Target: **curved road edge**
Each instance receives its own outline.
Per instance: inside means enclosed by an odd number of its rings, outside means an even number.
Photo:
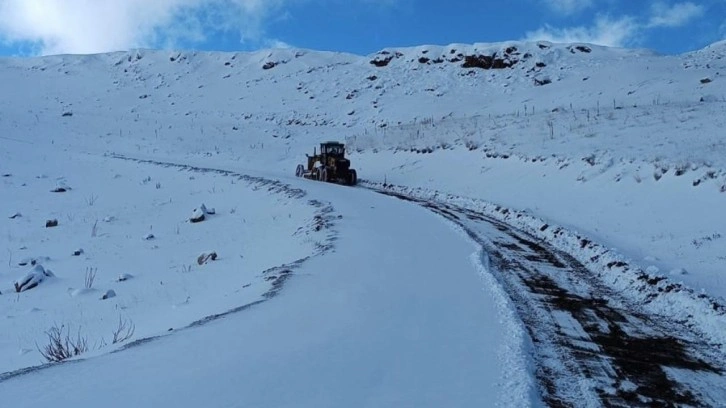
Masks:
[[[481,247],[482,255],[478,262],[494,281],[488,284],[501,285],[513,303],[532,341],[537,377],[543,398],[549,406],[632,406],[669,405],[710,406],[726,399],[726,385],[722,375],[726,366],[721,349],[702,340],[701,333],[684,324],[653,313],[601,280],[601,274],[594,272],[572,255],[559,249],[553,244],[498,219],[483,210],[481,205],[460,206],[461,199],[433,192],[420,193],[404,187],[382,186],[364,183],[374,191],[419,205],[439,215],[464,232]]]

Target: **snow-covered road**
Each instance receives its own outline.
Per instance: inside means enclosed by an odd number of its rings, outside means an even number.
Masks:
[[[425,209],[364,190],[291,179],[283,181],[307,190],[307,197],[333,206],[337,236],[333,249],[322,256],[311,258],[296,269],[278,296],[237,313],[134,346],[123,351],[13,376],[0,383],[0,399],[27,407],[71,407],[97,405],[108,407],[204,407],[274,407],[493,406],[539,406],[539,401],[524,333],[502,291],[475,263],[477,248],[467,236],[459,233]]]
[[[464,231],[481,247],[481,263],[503,287],[514,304],[535,346],[532,351],[535,360],[536,374],[546,405],[587,407],[614,406],[720,406],[726,397],[726,384],[723,378],[724,362],[722,351],[702,338],[702,333],[687,323],[649,312],[623,294],[598,281],[598,270],[590,270],[573,256],[513,226],[489,216],[475,207],[469,208],[440,199],[422,198],[396,191],[396,187],[373,188],[382,194],[417,204],[430,210]]]

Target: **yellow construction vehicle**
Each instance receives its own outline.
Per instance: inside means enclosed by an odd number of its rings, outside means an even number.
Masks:
[[[345,147],[343,143],[332,141],[320,143],[320,154],[314,149],[313,156],[307,155],[307,168],[300,163],[296,169],[296,176],[320,181],[351,185],[357,184],[357,174],[355,170],[350,168],[350,160],[345,158]]]

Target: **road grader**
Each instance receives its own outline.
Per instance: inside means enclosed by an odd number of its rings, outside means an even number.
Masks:
[[[300,163],[296,168],[296,176],[314,180],[349,185],[357,185],[357,174],[355,170],[350,168],[350,160],[345,157],[345,147],[343,143],[332,141],[320,143],[320,151],[319,155],[315,149],[312,156],[306,154],[307,158],[307,168]]]

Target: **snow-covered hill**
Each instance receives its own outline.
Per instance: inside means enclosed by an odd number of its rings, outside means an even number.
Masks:
[[[230,54],[220,53],[145,51],[87,56],[58,56],[33,59],[6,59],[2,61],[3,80],[6,84],[2,106],[5,125],[23,127],[51,124],[73,129],[80,126],[109,144],[140,127],[146,130],[141,137],[171,140],[195,130],[190,136],[219,136],[222,140],[267,143],[272,147],[289,144],[288,137],[299,140],[306,134],[316,141],[321,133],[350,137],[378,131],[403,132],[412,140],[417,125],[443,121],[459,121],[459,138],[473,138],[485,142],[503,132],[489,132],[490,124],[521,126],[538,145],[551,133],[539,118],[551,113],[555,137],[559,140],[569,132],[584,138],[600,133],[598,123],[610,119],[612,130],[636,125],[657,126],[663,121],[681,125],[697,112],[712,114],[715,120],[725,96],[721,76],[724,71],[726,44],[716,44],[706,49],[679,57],[654,55],[650,52],[588,46],[541,43],[484,44],[385,50],[368,57],[290,49]],[[709,138],[692,134],[689,139],[701,148]],[[676,152],[654,152],[653,157],[668,153],[678,159]],[[550,147],[546,152],[561,153],[561,148]],[[616,149],[620,143],[602,145]],[[642,117],[654,114],[654,122]],[[75,116],[60,119],[64,112]],[[439,135],[444,141],[455,138]]]
[[[516,207],[532,209],[541,216],[577,228],[620,248],[633,257],[670,258],[656,267],[667,270],[684,268],[696,274],[708,272],[707,279],[691,281],[697,287],[711,286],[711,278],[726,265],[708,239],[723,233],[716,217],[726,186],[723,132],[726,104],[726,44],[719,43],[682,56],[661,56],[648,51],[606,48],[583,44],[513,43],[498,44],[450,45],[384,50],[368,57],[293,49],[269,50],[250,53],[219,53],[144,51],[86,56],[57,56],[33,59],[7,59],[0,61],[4,86],[0,120],[4,137],[39,143],[49,141],[86,152],[120,152],[162,157],[195,156],[287,173],[321,139],[346,139],[362,167],[361,177],[463,192]],[[548,191],[563,190],[579,192],[574,219]],[[637,231],[615,230],[607,226],[621,218],[637,218]],[[533,196],[526,194],[545,176],[564,179],[545,184],[547,189]],[[411,176],[398,175],[410,162],[429,169]],[[384,150],[401,153],[380,163],[372,152]],[[426,161],[417,153],[456,148]],[[654,217],[646,216],[654,205],[667,206]],[[432,164],[448,155],[463,165],[451,170],[452,159]]]
[[[683,284],[684,296],[652,303],[650,311],[685,320],[719,343],[726,292],[725,218],[721,215],[726,194],[726,42],[679,56],[657,55],[651,51],[541,42],[391,48],[366,56],[293,49],[266,50],[250,53],[177,52],[142,50],[101,55],[0,59],[0,175],[1,246],[0,301],[6,318],[0,325],[0,373],[42,362],[34,343],[42,344],[47,328],[67,322],[86,328],[92,341],[107,342],[122,318],[134,320],[137,338],[150,337],[267,296],[283,274],[275,267],[306,262],[309,256],[333,249],[335,240],[353,239],[364,218],[345,201],[354,223],[337,232],[321,227],[320,221],[337,215],[324,201],[334,201],[334,190],[309,197],[291,176],[295,167],[322,140],[344,140],[359,177],[374,185],[387,185],[428,197],[455,197],[477,207],[519,210],[532,224],[559,227],[598,247],[582,249],[561,237],[542,237],[584,258],[597,249],[657,279],[658,285]],[[34,258],[54,272],[38,290],[14,294],[13,285],[30,267],[17,262],[25,258]],[[609,275],[603,281],[635,303],[650,293],[630,296],[631,275]],[[530,385],[521,377],[529,362],[519,360],[509,377],[518,384],[518,402],[526,400]],[[218,210],[202,224],[187,223],[192,211],[203,203]],[[195,264],[201,251],[219,251],[220,262]],[[83,291],[85,274],[96,269],[100,280]],[[99,297],[111,288],[119,299],[98,307]],[[399,212],[399,208],[366,201],[367,205]],[[58,219],[59,228],[42,228],[48,219]],[[59,186],[69,187],[65,193],[49,192]],[[379,242],[369,248],[381,251],[387,247]],[[513,355],[528,349],[524,341]],[[693,318],[701,308],[712,310]],[[118,159],[148,159],[150,163]],[[117,279],[127,273],[135,279]]]

